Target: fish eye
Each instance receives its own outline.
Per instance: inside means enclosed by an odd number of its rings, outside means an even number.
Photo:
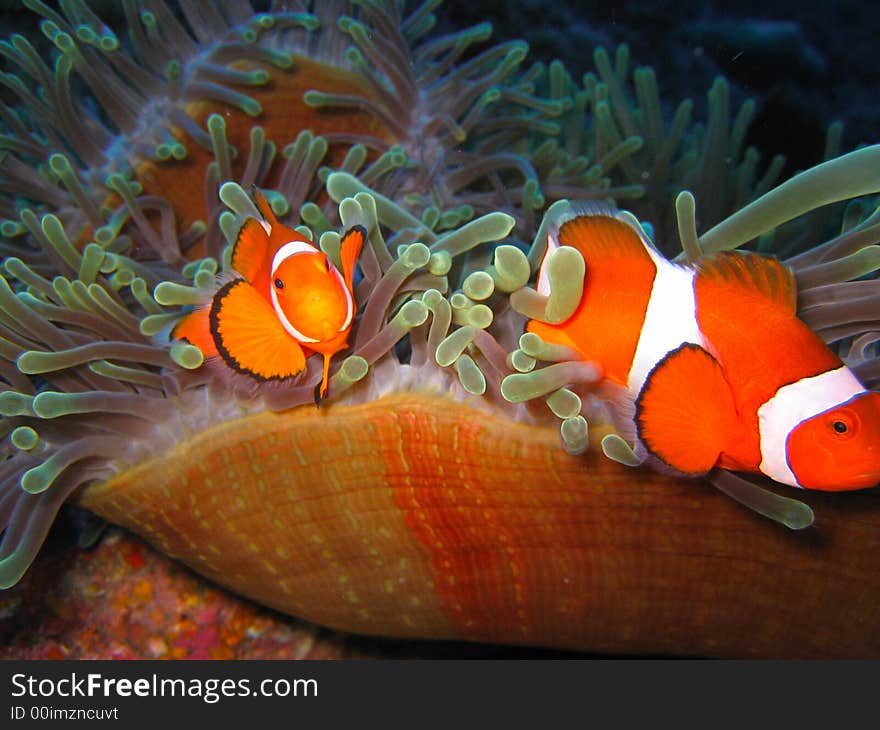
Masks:
[[[274,279],[274,284],[277,289],[283,289],[285,285],[284,284],[283,280],[279,278]]]
[[[857,415],[848,410],[839,410],[829,415],[828,426],[832,431],[834,436],[838,438],[846,439],[856,434],[859,427],[859,420]]]

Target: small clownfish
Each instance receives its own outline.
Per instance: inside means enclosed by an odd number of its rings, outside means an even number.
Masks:
[[[792,271],[773,258],[741,251],[718,253],[686,266],[669,262],[648,241],[638,226],[609,206],[592,205],[551,222],[547,253],[563,245],[580,251],[586,264],[582,299],[573,315],[558,326],[531,319],[527,328],[548,342],[567,345],[603,368],[604,378],[625,394],[614,411],[625,423],[617,427],[633,437],[636,456],[685,475],[702,475],[715,467],[764,474],[776,481],[796,487],[832,491],[868,488],[880,482],[880,394],[866,390],[849,368],[796,316],[796,284]],[[542,261],[537,287],[540,294],[549,295],[549,281]]]
[[[279,223],[264,196],[255,190],[254,198],[264,220],[247,219],[240,230],[232,252],[231,267],[237,275],[218,289],[209,302],[184,317],[171,332],[172,338],[184,339],[201,349],[206,358],[219,356],[232,369],[261,381],[278,380],[294,376],[305,370],[306,358],[315,351],[325,357],[318,399],[327,394],[330,358],[346,347],[356,310],[353,289],[355,264],[365,241],[366,233],[362,226],[354,226],[342,237],[340,249],[342,272],[338,271],[327,256],[299,233]]]

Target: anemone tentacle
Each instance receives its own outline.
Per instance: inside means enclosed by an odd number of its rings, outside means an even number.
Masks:
[[[876,388],[880,350],[877,345],[880,314],[880,231],[876,212],[865,206],[851,206],[844,233],[827,242],[812,241],[808,250],[787,260],[798,284],[798,316],[843,358],[869,387]],[[677,209],[681,250],[692,263],[713,251],[734,249],[826,204],[880,193],[880,183],[874,162],[880,148],[873,146],[828,161],[797,176],[760,197],[701,236],[697,233],[695,197],[688,192],[678,196]],[[528,333],[510,355],[510,363],[518,371],[503,378],[501,393],[511,402],[544,401],[562,421],[561,430],[566,448],[577,447],[564,437],[572,416],[581,416],[607,426],[607,413],[602,406],[592,411],[580,398],[576,401],[566,394],[566,387],[572,387],[574,396],[587,395],[582,386],[597,379],[577,353],[565,347],[547,345]],[[552,266],[554,257],[567,249],[560,247],[544,260],[550,283],[550,298],[526,286],[512,293],[510,304],[529,318],[558,323],[569,318],[579,300],[584,277],[583,265]],[[725,493],[789,527],[802,528],[813,523],[812,511],[802,503],[766,491],[742,478],[714,472],[709,479]],[[614,444],[602,441],[606,456],[628,465],[642,464],[625,441],[613,434]],[[528,258],[534,263],[544,257],[546,233],[539,232]],[[570,206],[563,200],[553,205],[560,210]],[[581,258],[577,251],[569,249],[576,260]],[[629,215],[636,226],[639,220]]]

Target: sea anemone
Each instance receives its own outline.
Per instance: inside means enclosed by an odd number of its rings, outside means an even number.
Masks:
[[[366,1],[257,13],[245,2],[167,4],[124,2],[129,37],[122,41],[81,2],[65,3],[63,15],[32,1],[56,53],[53,69],[22,35],[0,47],[22,73],[2,77],[15,102],[3,107],[5,157],[0,168],[4,276],[0,276],[0,398],[5,452],[0,487],[0,585],[13,585],[30,565],[62,504],[69,498],[140,535],[222,585],[293,615],[350,631],[600,649],[752,654],[855,654],[880,592],[874,566],[880,511],[872,498],[851,524],[849,503],[817,496],[830,543],[802,581],[765,582],[750,568],[760,551],[804,567],[811,548],[695,483],[623,466],[601,402],[588,394],[597,369],[525,338],[520,307],[545,246],[539,221],[550,202],[568,197],[639,198],[657,215],[653,236],[665,246],[673,209],[686,258],[751,243],[785,251],[799,279],[801,315],[876,388],[878,367],[877,213],[855,202],[847,208],[841,234],[826,242],[782,224],[824,205],[880,192],[876,146],[831,160],[764,194],[749,152],[739,168],[740,192],[720,194],[708,184],[722,149],[741,151],[746,112],[729,130],[725,111],[711,118],[705,135],[677,115],[664,143],[654,80],[640,69],[635,78],[643,114],[626,112],[626,51],[619,51],[616,72],[597,51],[598,75],[578,89],[559,64],[520,69],[527,48],[514,42],[475,52],[489,26],[432,39],[434,1],[402,14],[400,4]],[[328,400],[316,411],[312,394],[321,374],[316,362],[296,381],[259,385],[210,366],[196,347],[167,339],[170,326],[214,289],[243,219],[256,214],[246,189],[264,188],[275,211],[337,257],[340,230],[359,224],[369,233],[356,292],[359,313],[346,354],[335,361]],[[747,606],[738,617],[696,614],[687,593],[694,580]],[[569,308],[578,279],[561,265],[551,307]],[[761,619],[770,604],[786,606],[793,629],[780,635]],[[688,178],[697,192],[662,204],[695,163],[705,172]],[[701,186],[716,207],[698,220],[718,226],[696,235]],[[788,513],[792,500],[769,497],[771,514]],[[803,638],[820,602],[823,631]],[[718,485],[742,495],[743,485],[720,476]],[[743,576],[734,586],[719,579],[725,568]],[[848,576],[836,574],[842,554],[850,555]],[[712,93],[720,105],[726,89],[720,81]],[[856,600],[854,622],[840,612]]]

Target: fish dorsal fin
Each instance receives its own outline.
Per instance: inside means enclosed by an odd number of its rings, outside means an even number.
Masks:
[[[270,227],[277,225],[279,223],[266,197],[260,190],[253,186],[252,191],[252,195],[259,211]]]
[[[636,402],[636,421],[639,438],[652,454],[674,469],[686,474],[696,475],[708,472],[716,463],[736,426],[736,411],[731,391],[718,362],[703,347],[687,343],[666,355],[654,368],[648,376]]]
[[[340,247],[340,256],[343,278],[350,292],[353,287],[353,281],[355,266],[365,241],[366,237],[366,231],[361,225],[354,225],[344,235],[341,240]]]
[[[248,218],[241,227],[234,245],[231,258],[231,266],[249,282],[255,284],[261,277],[269,275],[270,261],[270,246],[269,237],[261,222],[253,218]]]
[[[786,311],[795,312],[797,304],[797,290],[794,275],[789,268],[774,258],[746,251],[729,251],[712,254],[698,261],[695,265],[699,277],[706,283],[747,290],[752,295],[757,293],[774,303],[783,306]]]
[[[209,318],[210,332],[221,357],[233,370],[250,375],[260,380],[271,380],[287,378],[302,372],[305,367],[305,353],[300,345],[285,331],[270,303],[249,283],[242,279],[236,279],[221,287],[213,297]]]

